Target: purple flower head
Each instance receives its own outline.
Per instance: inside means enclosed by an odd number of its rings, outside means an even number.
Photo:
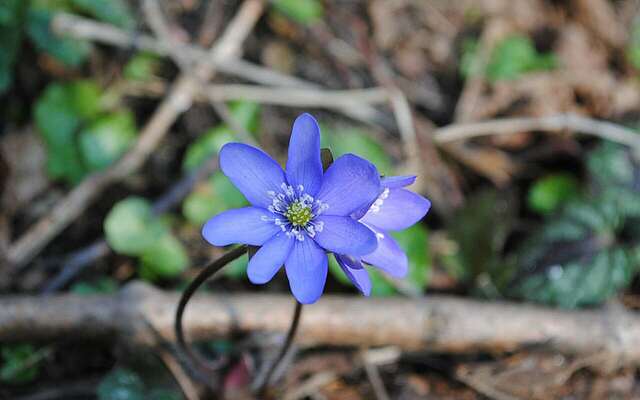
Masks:
[[[315,119],[307,113],[296,118],[292,130],[285,173],[278,163],[260,149],[242,143],[229,143],[220,150],[220,166],[223,172],[250,202],[252,206],[223,212],[208,221],[203,228],[202,235],[211,245],[220,246],[238,243],[261,247],[249,261],[247,273],[251,283],[262,284],[270,281],[284,263],[292,293],[300,303],[314,303],[323,292],[328,268],[327,252],[360,256],[372,253],[376,248],[378,241],[374,232],[350,215],[374,202],[382,190],[379,176],[374,164],[352,154],[346,154],[338,158],[324,173],[320,153],[320,129]]]
[[[371,282],[363,262],[374,266],[394,277],[401,278],[408,273],[408,260],[406,255],[395,240],[387,232],[407,229],[424,217],[432,205],[428,199],[403,188],[415,182],[415,176],[396,176],[382,179],[381,183],[383,190],[376,200],[368,207],[352,215],[353,218],[366,225],[376,234],[378,245],[372,253],[362,256],[351,254],[335,254],[336,260],[347,276],[363,294],[369,295],[371,290]]]

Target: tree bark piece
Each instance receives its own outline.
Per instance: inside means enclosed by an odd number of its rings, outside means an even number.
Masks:
[[[445,296],[429,296],[419,299],[395,298],[372,298],[328,295],[306,309],[301,321],[297,342],[310,345],[363,346],[395,345],[407,350],[428,350],[436,352],[465,353],[483,351],[513,351],[532,344],[547,345],[567,355],[587,355],[602,353],[620,365],[640,365],[640,316],[614,304],[599,309],[575,311],[558,310],[523,304],[500,302],[485,302]],[[154,345],[156,336],[148,331],[150,326],[163,337],[173,341],[174,316],[179,293],[161,291],[143,283],[132,283],[115,295],[82,296],[69,294],[47,297],[17,296],[0,298],[0,341],[51,340],[62,338],[96,338],[109,339],[116,336],[135,344]],[[186,310],[184,325],[187,336],[193,340],[202,340],[229,334],[235,330],[285,332],[290,322],[293,304],[289,295],[251,294],[216,295],[204,294],[195,297]]]

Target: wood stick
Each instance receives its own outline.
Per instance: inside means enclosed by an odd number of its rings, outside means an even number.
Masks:
[[[594,119],[573,114],[558,114],[549,116],[525,118],[507,118],[475,122],[454,124],[437,129],[434,134],[437,143],[446,143],[483,136],[512,134],[529,131],[555,131],[570,130],[579,133],[584,133],[629,146],[635,149],[640,149],[640,136],[635,131],[614,123]]]
[[[246,0],[230,23],[222,36],[191,73],[181,75],[161,104],[141,131],[139,138],[134,147],[123,156],[119,161],[103,172],[96,173],[86,178],[53,208],[50,213],[37,222],[9,248],[7,258],[10,264],[16,268],[21,267],[33,259],[51,240],[84,212],[95,198],[109,185],[124,178],[140,168],[162,139],[178,116],[190,106],[193,97],[198,91],[202,81],[208,81],[214,73],[216,63],[221,60],[236,56],[241,44],[251,31],[262,13],[264,5],[261,0]]]
[[[317,303],[308,307],[302,317],[298,341],[308,345],[373,346],[394,345],[407,350],[461,353],[484,351],[511,351],[534,344],[548,345],[567,355],[588,355],[602,353],[620,365],[640,365],[640,316],[616,304],[596,309],[572,311],[551,309],[525,304],[480,301],[436,295],[417,299],[395,298],[372,298],[326,295]],[[136,281],[114,295],[85,296],[66,294],[47,297],[17,296],[0,298],[0,341],[51,340],[62,338],[98,338],[109,339],[115,336],[135,344],[154,345],[158,334],[173,341],[173,325],[178,293],[162,291]],[[185,331],[190,339],[207,340],[237,331],[261,331],[284,332],[289,325],[293,306],[291,295],[248,294],[197,295],[185,312]],[[149,324],[154,327],[156,334],[149,334]]]

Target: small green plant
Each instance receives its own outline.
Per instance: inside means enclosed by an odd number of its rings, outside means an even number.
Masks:
[[[121,254],[138,257],[140,261],[140,274],[144,279],[152,281],[161,278],[171,278],[180,274],[189,264],[188,256],[181,242],[173,235],[165,222],[153,213],[151,206],[147,200],[137,197],[130,197],[119,202],[114,206],[105,219],[104,226],[107,241],[114,251]]]
[[[321,20],[324,14],[323,4],[318,0],[276,0],[272,2],[274,9],[296,22],[305,25],[309,25]]]
[[[49,349],[45,348],[38,350],[31,344],[17,344],[13,345],[5,345],[1,348],[2,364],[0,368],[0,381],[11,384],[23,384],[33,381],[39,374],[41,364],[44,359],[49,353]]]
[[[483,75],[491,82],[502,80],[516,79],[526,73],[534,71],[549,70],[556,67],[557,61],[554,54],[546,53],[538,53],[532,41],[527,36],[515,35],[506,38],[499,42],[490,54],[489,60],[483,60],[480,54],[477,41],[469,39],[463,41],[460,68],[461,74],[466,78]]]
[[[137,134],[134,118],[131,112],[122,110],[105,110],[101,103],[102,92],[98,85],[88,80],[80,80],[67,83],[51,83],[37,101],[34,110],[35,122],[47,148],[47,172],[53,178],[62,179],[74,185],[88,174],[105,168],[120,157],[132,144]]]
[[[558,210],[561,206],[579,195],[579,183],[572,175],[565,173],[559,173],[557,174],[549,175],[538,180],[533,184],[528,193],[527,199],[529,208],[541,214],[548,214]]]

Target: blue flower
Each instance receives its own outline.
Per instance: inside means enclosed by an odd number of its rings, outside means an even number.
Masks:
[[[387,232],[406,229],[422,219],[430,209],[431,203],[426,198],[403,188],[415,182],[415,176],[398,176],[381,179],[383,190],[371,206],[354,214],[353,218],[369,227],[377,236],[378,246],[372,253],[362,256],[349,253],[335,254],[336,260],[347,276],[362,293],[368,296],[371,290],[371,282],[367,270],[363,267],[363,262],[374,266],[394,277],[401,278],[407,275],[408,269],[408,260],[406,255],[395,240]]]
[[[249,262],[247,272],[250,282],[263,284],[271,280],[284,263],[292,293],[301,304],[314,303],[323,292],[328,268],[327,252],[360,256],[372,253],[376,248],[378,241],[374,232],[352,217],[353,214],[373,203],[382,190],[378,173],[373,164],[352,154],[346,154],[338,158],[324,173],[320,155],[320,129],[314,118],[307,113],[296,118],[292,129],[285,172],[278,163],[260,149],[241,143],[227,143],[220,151],[220,168],[252,205],[248,207],[226,211],[214,217],[204,225],[202,233],[206,241],[218,247],[236,243],[261,246]]]

